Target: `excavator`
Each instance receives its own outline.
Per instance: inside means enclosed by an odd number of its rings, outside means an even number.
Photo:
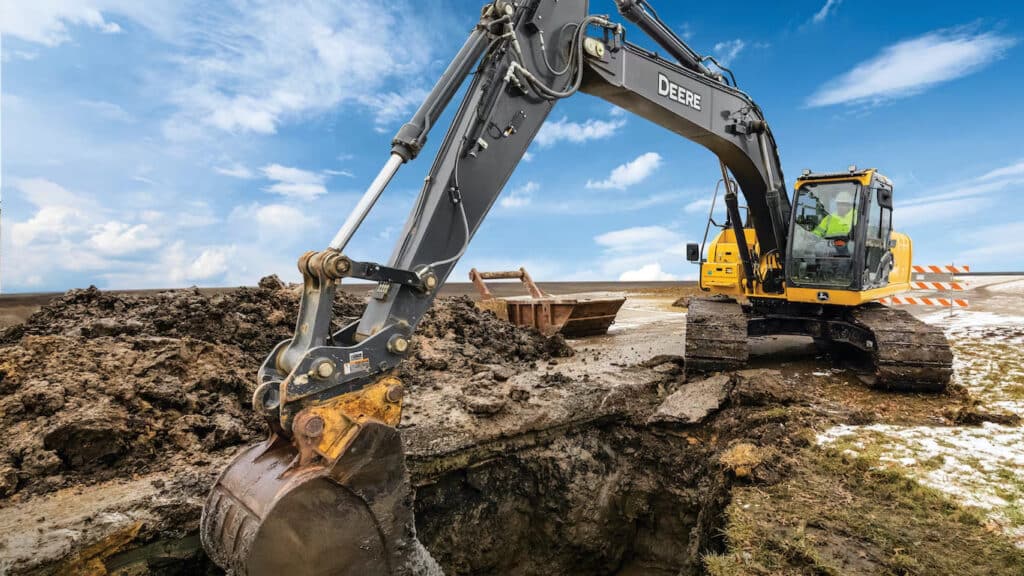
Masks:
[[[877,386],[920,391],[941,391],[949,380],[952,356],[941,332],[873,300],[909,289],[911,240],[891,230],[893,185],[875,169],[801,174],[790,203],[773,134],[759,106],[737,86],[733,73],[709,56],[702,57],[668,28],[646,0],[615,0],[619,13],[659,45],[667,57],[626,41],[626,28],[606,15],[590,14],[588,0],[495,0],[483,5],[478,23],[415,114],[394,136],[389,158],[326,249],[304,254],[298,261],[303,287],[294,337],[279,344],[260,367],[251,406],[269,423],[269,439],[242,451],[222,473],[207,498],[201,520],[201,538],[209,557],[230,573],[241,575],[384,575],[439,574],[440,569],[418,541],[399,422],[405,391],[395,369],[411,351],[414,331],[556,103],[580,92],[596,96],[707,148],[720,160],[726,219],[711,244],[686,246],[689,259],[700,264],[701,287],[713,295],[689,304],[684,355],[688,371],[724,370],[746,362],[749,335],[799,334],[861,351],[873,360]],[[343,251],[399,168],[419,156],[432,129],[467,80],[467,87],[388,264],[354,260]],[[332,332],[332,303],[341,282],[348,277],[376,283],[361,318]]]

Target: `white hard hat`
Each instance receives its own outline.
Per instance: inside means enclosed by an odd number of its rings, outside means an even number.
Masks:
[[[838,193],[836,197],[836,203],[844,203],[853,204],[853,194],[849,191],[843,190]]]

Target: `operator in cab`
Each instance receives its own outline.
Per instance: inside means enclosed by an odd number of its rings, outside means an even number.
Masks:
[[[835,202],[835,211],[822,219],[812,232],[822,238],[833,238],[839,236],[849,236],[853,227],[856,215],[853,202],[853,194],[849,191],[843,190],[837,194]]]

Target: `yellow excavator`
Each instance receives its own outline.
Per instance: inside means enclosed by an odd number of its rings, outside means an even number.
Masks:
[[[772,133],[758,105],[738,87],[731,71],[697,53],[674,34],[644,0],[615,0],[620,13],[664,49],[667,58],[626,41],[624,27],[607,16],[590,14],[587,0],[495,0],[484,5],[477,25],[416,113],[393,138],[390,157],[326,249],[304,254],[298,262],[304,283],[294,337],[279,344],[260,367],[251,405],[268,422],[270,438],[241,452],[218,479],[204,506],[200,534],[208,555],[220,566],[237,575],[379,575],[439,574],[440,570],[416,538],[411,492],[398,425],[405,391],[394,370],[410,351],[415,329],[557,101],[581,92],[594,95],[707,148],[720,159],[727,217],[711,244],[687,246],[690,259],[700,263],[702,287],[717,294],[690,303],[685,354],[688,371],[722,370],[745,362],[749,335],[792,333],[861,350],[872,358],[878,385],[916,390],[943,390],[950,375],[951,355],[942,334],[907,315],[871,301],[909,288],[910,239],[891,231],[892,182],[873,170],[801,175],[791,204]],[[432,128],[466,81],[467,88],[388,264],[353,260],[343,251],[398,169],[418,156]],[[347,277],[377,282],[362,317],[337,331],[331,329],[332,305],[339,283]],[[745,220],[738,195],[745,199]]]
[[[788,232],[782,248],[764,250],[754,227],[742,224],[734,187],[727,174],[719,183],[725,187],[726,218],[713,242],[706,244],[707,232],[716,222],[710,217],[704,246],[687,245],[688,259],[700,265],[700,288],[719,297],[693,300],[688,310],[685,355],[688,370],[709,371],[736,368],[748,360],[748,336],[789,334],[813,337],[820,344],[846,347],[870,359],[871,369],[864,378],[878,387],[921,392],[943,392],[952,374],[952,354],[943,332],[903,311],[876,304],[877,299],[910,290],[912,245],[908,236],[892,231],[893,183],[875,169],[859,170],[853,165],[846,172],[813,173],[806,169],[796,183]]]

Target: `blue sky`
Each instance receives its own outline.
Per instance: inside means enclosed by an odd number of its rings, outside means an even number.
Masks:
[[[4,291],[56,290],[93,284],[105,288],[251,284],[269,272],[297,281],[296,259],[304,250],[323,248],[386,158],[393,133],[417,106],[477,19],[481,1],[224,2],[93,0],[1,0],[2,275]],[[897,2],[817,0],[722,5],[663,1],[654,3],[662,17],[698,51],[729,61],[742,87],[761,105],[779,143],[788,187],[803,168],[834,170],[854,164],[879,168],[896,182],[896,227],[913,237],[917,264],[958,262],[982,270],[1024,269],[1024,153],[1020,96],[1024,86],[1022,4],[1007,2]],[[709,151],[588,95],[560,102],[451,278],[463,281],[470,266],[494,269],[525,266],[541,280],[684,279],[696,276],[682,247],[702,235],[719,165]],[[405,165],[347,251],[353,258],[386,261],[442,135],[439,125],[419,161]],[[617,14],[611,1],[594,1],[591,12]],[[633,28],[629,40],[655,48]]]

